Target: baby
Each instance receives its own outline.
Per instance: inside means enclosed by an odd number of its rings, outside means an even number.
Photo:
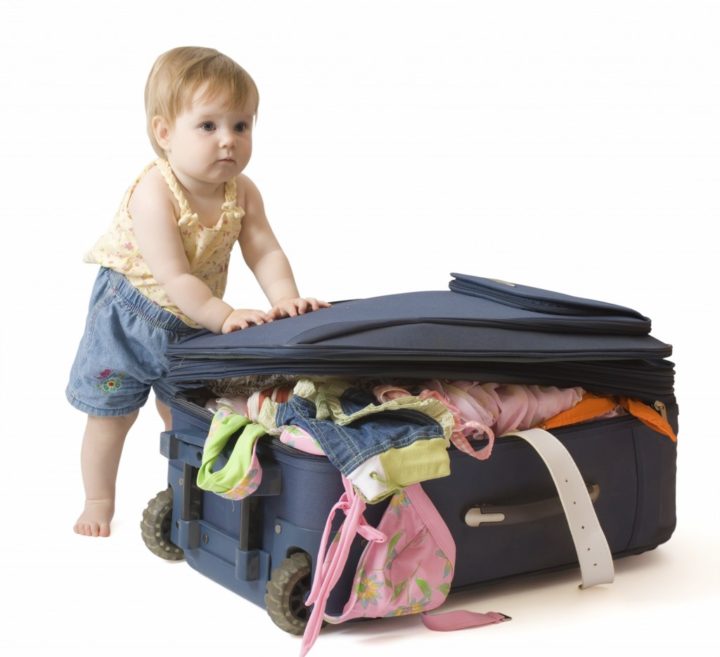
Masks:
[[[164,354],[168,344],[204,329],[224,333],[327,307],[327,303],[299,295],[289,263],[270,226],[258,188],[242,173],[251,156],[253,125],[260,99],[254,81],[237,63],[213,49],[183,47],[166,52],[155,62],[146,84],[145,95],[148,135],[159,158],[144,170],[126,194],[108,232],[96,244],[84,260],[101,265],[91,297],[86,327],[72,368],[66,394],[71,404],[88,415],[81,453],[81,466],[86,498],[84,510],[73,527],[77,534],[108,537],[114,509],[116,475],[125,438],[153,387],[159,412],[168,430],[173,389],[165,379],[168,370]],[[272,307],[268,312],[231,307],[223,299],[231,250],[235,241]]]

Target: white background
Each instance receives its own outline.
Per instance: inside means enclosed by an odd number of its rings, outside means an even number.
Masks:
[[[262,99],[249,174],[264,194],[269,217],[291,261],[302,292],[329,300],[446,287],[451,270],[499,278],[635,307],[653,319],[653,335],[674,345],[681,424],[678,478],[678,528],[670,542],[649,554],[620,561],[615,585],[579,592],[574,572],[501,584],[451,598],[449,607],[504,611],[515,618],[510,624],[451,634],[431,633],[414,618],[349,625],[323,632],[312,655],[479,654],[527,655],[532,651],[593,655],[648,649],[653,654],[708,654],[718,647],[718,398],[717,317],[720,132],[720,6],[713,2],[684,1],[403,2],[87,1],[39,2],[0,0],[1,341],[3,471],[1,478],[0,651],[4,655],[49,654],[295,654],[300,642],[274,627],[264,612],[182,564],[168,565],[146,551],[138,523],[147,500],[165,486],[166,462],[158,453],[159,420],[148,407],[130,435],[120,472],[117,513],[110,540],[80,538],[70,530],[83,502],[78,460],[84,418],[63,400],[66,378],[81,331],[95,270],[80,261],[83,253],[107,226],[127,185],[153,156],[145,135],[142,96],[146,75],[157,54],[177,45],[214,46],[240,62],[257,80]],[[236,256],[227,298],[238,305],[266,307],[261,293]]]

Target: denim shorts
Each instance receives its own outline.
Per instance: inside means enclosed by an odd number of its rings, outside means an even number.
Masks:
[[[159,401],[169,405],[177,390],[167,382],[168,365],[165,353],[168,345],[202,331],[190,327],[178,318],[138,292],[123,275],[103,267],[99,272],[92,292],[85,329],[71,371],[66,396],[73,406],[88,414],[98,416],[119,416],[131,413],[144,405],[152,387]]]
[[[328,458],[344,475],[348,476],[365,461],[388,450],[406,447],[419,440],[445,437],[443,427],[432,417],[415,408],[422,406],[422,401],[408,402],[405,406],[392,410],[383,410],[370,392],[350,387],[343,391],[339,399],[343,414],[347,417],[357,414],[357,418],[350,422],[341,424],[333,421],[338,418],[317,419],[317,407],[314,401],[295,395],[287,402],[279,404],[276,410],[275,423],[278,427],[291,425],[301,428],[315,438]],[[360,412],[370,408],[366,413]]]

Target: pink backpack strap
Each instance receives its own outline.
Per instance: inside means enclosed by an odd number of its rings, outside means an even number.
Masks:
[[[423,391],[420,396],[422,399],[431,398],[436,399],[445,405],[453,416],[455,424],[450,440],[455,447],[464,453],[478,460],[487,460],[492,452],[495,436],[491,428],[485,424],[472,419],[464,420],[458,408],[449,397],[436,390],[429,389]],[[466,436],[466,432],[487,436],[488,444],[480,450],[475,450],[469,442]]]
[[[454,431],[451,437],[451,441],[459,450],[472,457],[478,460],[487,460],[491,455],[494,444],[494,433],[490,429],[485,427],[474,421],[469,421],[462,424],[459,431]],[[487,445],[480,450],[475,450],[470,444],[463,432],[466,429],[471,429],[480,434],[484,433],[487,437],[488,441]]]
[[[426,628],[437,631],[451,631],[478,627],[507,621],[511,618],[499,612],[478,613],[463,610],[432,614],[425,612],[420,615]],[[430,530],[441,548],[454,564],[456,551],[454,541],[448,528],[430,499],[420,485],[416,484],[405,489],[406,493]]]
[[[306,601],[307,606],[314,605],[303,636],[300,656],[304,657],[313,645],[321,628],[328,597],[341,575],[346,564],[349,552],[355,536],[359,534],[369,540],[381,542],[387,540],[385,536],[367,523],[363,515],[366,505],[365,501],[356,494],[349,480],[343,477],[345,491],[330,513],[325,526],[318,553],[318,563],[316,564],[311,591]],[[344,511],[346,518],[328,550],[327,546],[333,519],[337,511]]]
[[[435,631],[454,631],[463,629],[474,628],[508,621],[512,618],[498,612],[490,612],[482,613],[463,610],[433,614],[425,613],[421,614],[423,624],[429,629]]]
[[[351,483],[343,476],[345,491],[331,510],[322,535],[311,591],[305,605],[314,605],[303,636],[300,656],[305,657],[316,640],[321,628],[329,595],[344,570],[352,543],[358,533],[370,542],[382,543],[387,541],[387,536],[381,531],[367,524],[363,514],[366,507],[364,500],[356,494]],[[431,532],[437,545],[454,565],[455,559],[455,545],[451,533],[431,501],[420,485],[407,486],[405,491],[413,506]],[[455,611],[438,614],[421,614],[424,623],[430,630],[447,631],[477,627],[506,621],[510,618],[501,613],[491,612],[483,614],[465,611]],[[328,543],[336,511],[342,511],[346,517],[329,547]],[[340,616],[338,623],[346,619]]]

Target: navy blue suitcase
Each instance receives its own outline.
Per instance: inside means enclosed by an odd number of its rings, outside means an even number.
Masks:
[[[551,292],[457,275],[449,292],[417,293],[335,304],[330,309],[223,336],[199,336],[171,348],[172,376],[183,389],[172,405],[173,428],[161,436],[161,452],[169,461],[168,487],[149,502],[141,525],[147,548],[166,559],[185,559],[191,567],[256,604],[266,607],[273,621],[286,632],[302,633],[309,614],[304,604],[328,513],[343,491],[340,474],[326,458],[304,454],[273,439],[263,439],[257,448],[264,475],[259,490],[241,501],[232,501],[198,489],[195,482],[213,413],[205,409],[208,381],[263,374],[419,377],[441,377],[549,385],[580,385],[596,393],[629,395],[656,406],[677,433],[677,408],[673,392],[673,365],[666,359],[672,348],[649,336],[650,322],[637,311]],[[451,476],[422,483],[423,487],[445,520],[458,548],[452,591],[507,577],[577,566],[574,545],[551,476],[531,447],[517,437],[498,438],[489,461],[477,461],[451,447]],[[552,430],[574,459],[591,494],[598,518],[614,558],[644,552],[670,539],[675,526],[676,443],[629,415]],[[326,612],[338,615],[347,599],[362,541],[356,540],[345,572],[330,598]],[[503,518],[502,522],[468,523],[467,512],[473,508]],[[387,502],[369,506],[366,515],[371,523],[379,519]]]

